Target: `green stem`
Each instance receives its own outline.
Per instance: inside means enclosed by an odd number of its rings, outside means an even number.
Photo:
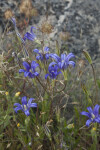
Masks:
[[[94,80],[96,91],[96,102],[98,102],[98,92],[96,80],[95,70],[94,69],[93,64],[91,64],[92,69],[93,73]]]
[[[45,91],[48,93],[47,89],[41,82],[37,76],[36,78]]]

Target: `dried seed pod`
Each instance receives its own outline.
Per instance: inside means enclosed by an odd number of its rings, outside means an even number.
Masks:
[[[26,15],[27,11],[28,11],[32,9],[32,4],[31,0],[26,0],[22,1],[19,7],[20,11],[20,13],[25,13]]]
[[[11,9],[7,9],[4,14],[5,18],[6,19],[10,19],[13,15],[12,10]]]
[[[85,61],[83,60],[79,60],[78,65],[81,69],[82,68],[85,66]]]
[[[70,38],[70,36],[69,32],[60,32],[59,36],[61,40],[66,41]]]
[[[25,11],[25,15],[27,18],[31,17],[31,13],[30,9],[27,9],[26,13]]]
[[[87,50],[83,50],[83,53],[87,60],[88,60],[89,64],[92,64],[92,60],[90,55]]]
[[[41,32],[44,33],[48,34],[52,33],[53,27],[49,22],[45,21],[44,24],[43,22],[40,28]]]
[[[80,78],[82,76],[85,64],[85,61],[83,60],[79,60],[78,63],[78,74]]]
[[[36,8],[32,8],[31,12],[31,16],[37,16],[38,14],[38,12]]]
[[[32,4],[31,0],[26,0],[22,1],[19,7],[20,11],[20,13],[26,14],[24,15],[28,18],[32,16],[37,16],[38,14],[38,13],[37,9],[32,6]]]

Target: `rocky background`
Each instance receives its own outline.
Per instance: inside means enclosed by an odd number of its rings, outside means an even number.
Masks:
[[[30,17],[28,12],[26,11],[25,10],[23,14],[23,8],[21,8],[22,1],[20,0],[0,0],[0,38],[1,38],[6,26],[7,22],[9,22],[9,26],[12,24],[9,20],[9,12],[7,15],[7,10],[11,10],[10,16],[14,15],[15,16],[17,20],[17,24],[20,31],[23,35],[23,30],[28,30],[29,32],[30,26],[34,26],[40,28],[43,23],[49,22],[52,26],[52,33],[48,34],[47,34],[49,38],[52,42],[52,46],[56,45],[55,44],[54,39],[59,41],[57,42],[59,42],[61,46],[61,50],[69,50],[80,56],[82,52],[83,49],[88,50],[90,53],[93,59],[99,58],[100,56],[100,0],[32,0],[30,4],[29,5],[29,10],[33,9],[34,7],[33,13]],[[25,20],[27,21],[28,19],[28,26],[24,26]],[[5,45],[4,43],[2,49],[6,49]],[[42,39],[42,37],[40,34],[39,37],[40,35]]]

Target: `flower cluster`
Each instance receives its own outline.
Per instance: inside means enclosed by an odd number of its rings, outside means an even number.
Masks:
[[[69,53],[68,55],[64,54],[63,55],[62,53],[60,58],[57,54],[50,54],[50,58],[51,56],[56,62],[49,63],[51,64],[48,66],[56,65],[60,68],[59,69],[65,70],[69,65],[73,65],[71,66],[75,67],[75,62],[73,61],[68,61],[72,58],[75,57],[73,53]]]
[[[62,73],[62,69],[63,71],[68,68],[69,65],[75,66],[75,62],[74,61],[70,61],[71,58],[75,57],[74,54],[70,53],[68,55],[64,54],[63,55],[62,53],[60,58],[57,54],[50,53],[49,51],[49,47],[43,47],[45,48],[41,51],[37,49],[35,49],[32,51],[36,54],[36,61],[34,61],[31,62],[31,63],[24,61],[23,63],[24,69],[20,69],[19,72],[20,73],[24,73],[24,77],[34,78],[38,76],[39,76],[39,74],[36,70],[37,67],[40,67],[38,63],[37,62],[35,62],[39,60],[41,61],[41,65],[43,63],[45,63],[45,66],[47,70],[46,69],[47,73],[46,75],[45,73],[45,78],[46,80],[49,76],[51,80],[52,79],[56,79],[58,75]],[[13,105],[18,107],[14,108],[15,112],[17,113],[18,110],[22,110],[25,114],[26,115],[28,116],[29,114],[30,107],[37,107],[37,104],[35,103],[31,103],[33,99],[31,97],[28,102],[27,104],[26,96],[22,97],[22,105],[18,103],[16,103]],[[20,38],[23,43],[25,43],[26,39],[27,40],[35,41],[33,40],[37,37],[36,36],[33,31],[33,29],[37,29],[35,27],[31,27],[31,28],[30,32],[26,32],[26,35],[25,33],[24,38],[22,38],[17,29],[15,20],[16,19],[12,18],[12,21],[15,27],[17,34]],[[56,60],[54,61],[49,64],[47,63],[49,62],[48,59],[50,58]],[[41,72],[41,69],[40,70]]]
[[[68,61],[73,57],[75,57],[74,54],[70,53],[68,55],[64,54],[63,55],[62,53],[60,58],[57,54],[50,53],[52,54],[49,54],[49,57],[53,58],[56,62],[54,62],[54,61],[49,64],[48,71],[49,73],[45,75],[45,79],[47,79],[48,75],[51,79],[55,79],[57,76],[58,75],[63,72],[59,71],[57,70],[63,70],[63,71],[68,68],[69,65],[73,65],[71,66],[75,67],[75,62],[73,61]]]
[[[16,25],[16,20],[13,16],[11,19],[11,20],[14,26],[17,37],[19,37],[19,38],[24,46],[24,53],[25,55],[23,56],[29,57],[28,51],[27,50],[25,46],[26,39],[33,41],[36,37],[37,36],[33,33],[33,29],[37,29],[35,27],[31,27],[30,32],[31,33],[27,32],[26,33],[24,36],[24,38],[23,38],[18,29]]]
[[[24,36],[24,38],[22,38],[21,34],[20,34],[16,25],[16,20],[13,16],[11,19],[11,20],[15,28],[16,35],[20,38],[23,44],[25,44],[26,39],[33,41],[36,37],[36,36],[33,31],[33,29],[37,29],[35,27],[31,27],[30,32],[26,32]]]
[[[28,75],[29,78],[33,78],[39,75],[39,73],[34,70],[40,65],[34,61],[32,61],[31,64],[27,63],[28,62],[23,62],[23,66],[25,67],[25,71],[24,69],[20,69],[19,72],[20,73],[24,72],[24,76],[27,77]]]
[[[27,97],[26,96],[22,97],[22,101],[21,99],[22,105],[18,103],[16,103],[13,105],[18,107],[14,108],[14,109],[16,113],[20,110],[24,112],[26,116],[29,116],[30,115],[29,111],[31,107],[37,107],[37,104],[36,103],[32,103],[32,102],[34,99],[35,98],[30,98],[28,102],[27,101]]]
[[[83,111],[82,113],[81,111],[81,115],[84,115],[88,117],[89,118],[86,122],[86,126],[89,126],[91,122],[96,123],[94,122],[100,123],[100,117],[99,110],[100,106],[98,104],[96,105],[95,106],[93,110],[91,107],[87,107],[88,112]]]
[[[33,40],[37,37],[36,36],[33,31],[33,29],[37,29],[35,27],[31,27],[30,32],[26,32],[26,34],[24,36],[24,42],[27,38],[28,40],[35,41]]]
[[[36,57],[37,60],[39,60],[43,61],[44,59],[48,60],[49,58],[49,47],[45,47],[43,52],[39,52],[39,50],[37,49],[35,49],[32,51],[38,54]]]
[[[11,19],[14,25],[16,34],[20,39],[22,43],[24,48],[24,53],[22,54],[26,53],[26,56],[29,56],[28,52],[26,49],[25,45],[27,40],[34,41],[34,42],[39,44],[38,46],[41,44],[43,48],[39,50],[40,49],[34,49],[33,52],[35,55],[35,60],[34,60],[30,62],[29,59],[25,59],[28,60],[23,62],[23,66],[24,68],[19,70],[19,73],[24,73],[24,77],[28,77],[31,78],[30,81],[32,80],[35,86],[37,86],[35,90],[37,89],[36,94],[41,100],[38,104],[42,103],[43,104],[39,106],[37,110],[36,116],[36,120],[31,124],[35,123],[36,127],[37,130],[38,128],[38,133],[36,129],[36,133],[34,132],[36,136],[39,134],[39,130],[42,134],[41,130],[40,125],[42,125],[46,132],[43,132],[47,135],[48,134],[49,139],[52,139],[50,130],[47,126],[47,124],[49,125],[52,120],[53,114],[57,115],[57,113],[60,114],[60,110],[58,106],[57,105],[57,109],[56,113],[54,112],[52,108],[53,104],[53,100],[59,96],[59,93],[63,92],[65,99],[66,93],[65,94],[64,91],[66,87],[67,79],[67,74],[69,73],[67,70],[69,66],[75,67],[75,63],[72,59],[76,56],[72,53],[68,53],[70,54],[63,53],[59,56],[55,53],[50,53],[50,49],[46,45],[44,48],[44,42],[39,41],[39,39],[37,39],[35,34],[33,30],[37,28],[31,26],[30,32],[26,32],[24,36],[22,37],[19,32],[17,27],[15,18],[13,18]],[[35,108],[37,108],[37,103],[34,102],[34,98],[30,98],[27,102],[27,97],[23,96],[21,100],[21,104],[19,103],[14,103],[14,110],[16,114],[20,111],[21,111],[27,116],[31,115],[30,114],[30,109]],[[86,122],[86,126],[89,127],[91,123],[100,123],[100,115],[99,113],[100,105],[96,104],[93,110],[91,107],[87,107],[88,112],[83,111],[82,110],[81,115],[87,116],[88,118]],[[47,24],[44,23],[40,29],[43,33],[51,33],[52,27],[50,24],[46,23]],[[75,127],[73,123],[66,125],[67,130],[69,130],[73,132]],[[59,74],[63,74],[64,80],[64,82],[60,81],[59,85],[58,78]],[[92,136],[96,135],[96,130],[97,126],[94,125],[94,126],[91,131]],[[19,97],[23,92],[24,91],[20,92],[17,92],[14,97],[15,99]],[[43,103],[46,102],[42,98],[43,94],[45,96],[44,98],[49,100],[51,102]],[[63,140],[59,140],[61,141],[60,148],[65,148],[65,146],[62,141]],[[45,76],[46,81],[40,77],[40,73]],[[87,54],[86,58],[89,59],[90,65],[92,61],[91,61],[90,57],[87,58],[88,54]],[[38,90],[38,83],[40,84],[42,88]],[[25,120],[25,124],[27,121],[27,125],[29,123],[28,121],[29,117]],[[61,122],[59,117],[57,121],[57,123]],[[18,123],[16,127],[20,127],[20,123]],[[29,143],[29,147],[32,143],[32,139]],[[29,139],[27,140],[30,140],[30,136],[33,135],[29,133]],[[6,97],[10,95],[6,92]],[[63,103],[61,99],[60,98],[60,103]],[[43,91],[42,95],[39,91]],[[40,115],[45,114],[43,117]],[[64,35],[64,38],[66,38],[66,35]],[[40,122],[39,126],[38,127],[38,123]],[[48,77],[49,78],[51,79],[49,81]],[[47,113],[47,111],[49,112],[51,113]],[[51,115],[50,116],[50,117],[47,116]],[[37,120],[41,119],[40,120],[40,121]],[[58,133],[60,133],[59,130]],[[79,71],[80,73],[80,68]],[[49,111],[47,110],[50,109]],[[47,119],[50,118],[49,120]]]
[[[61,73],[63,72],[59,71],[58,73],[58,69],[59,69],[57,65],[49,67],[48,68],[49,73],[45,75],[45,79],[47,79],[48,75],[51,79],[56,79],[57,76]]]

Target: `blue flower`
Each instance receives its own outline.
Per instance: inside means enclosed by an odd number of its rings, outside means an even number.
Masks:
[[[24,36],[24,40],[29,39],[27,40],[35,41],[33,40],[37,37],[36,36],[33,31],[33,29],[37,29],[35,27],[31,27],[30,32],[31,33],[27,32],[26,33]]]
[[[96,104],[94,108],[93,111],[91,107],[87,107],[88,112],[83,111],[82,113],[81,111],[81,115],[84,115],[88,117],[89,118],[86,122],[86,126],[89,126],[91,122],[96,123],[94,122],[100,123],[100,119],[99,110],[100,107],[97,103],[97,106]]]
[[[22,101],[21,99],[22,105],[18,103],[16,103],[13,105],[18,107],[14,108],[14,110],[16,113],[20,110],[24,112],[26,116],[29,116],[30,115],[29,111],[31,107],[37,107],[37,104],[36,103],[32,103],[32,102],[34,99],[35,98],[30,98],[28,102],[27,101],[27,97],[26,96],[22,97]]]
[[[68,55],[64,54],[63,55],[62,53],[60,58],[57,54],[50,54],[49,56],[55,60],[56,62],[49,63],[51,64],[49,66],[55,65],[56,64],[59,68],[60,69],[64,70],[65,69],[70,65],[73,65],[71,66],[75,67],[75,62],[73,61],[68,61],[73,57],[75,57],[73,53],[69,53]]]
[[[48,69],[49,73],[45,75],[45,79],[47,79],[48,75],[51,79],[56,79],[56,78],[61,72],[62,74],[61,70],[59,73],[58,70],[59,69],[57,65],[54,66],[48,67]]]
[[[35,71],[35,67],[36,68],[40,65],[38,64],[34,61],[33,62],[32,60],[31,65],[29,63],[25,62],[23,62],[23,66],[24,66],[26,70],[22,69],[19,70],[19,74],[20,73],[24,72],[24,76],[27,77],[27,76],[31,78],[35,78],[34,77],[39,75],[39,73]]]
[[[20,34],[16,25],[16,20],[13,16],[11,19],[11,20],[15,28],[16,34],[21,40],[24,45],[25,43],[26,38],[27,39],[33,41],[36,37],[36,36],[33,31],[33,29],[37,29],[35,27],[31,27],[30,32],[31,33],[27,32],[26,33],[24,36],[24,38],[22,38],[22,36]]]
[[[42,62],[43,59],[47,59],[45,60],[49,59],[49,52],[48,54],[49,48],[47,47],[45,47],[43,52],[39,52],[39,50],[37,49],[35,49],[32,51],[38,54],[36,57],[37,60],[41,60]]]

